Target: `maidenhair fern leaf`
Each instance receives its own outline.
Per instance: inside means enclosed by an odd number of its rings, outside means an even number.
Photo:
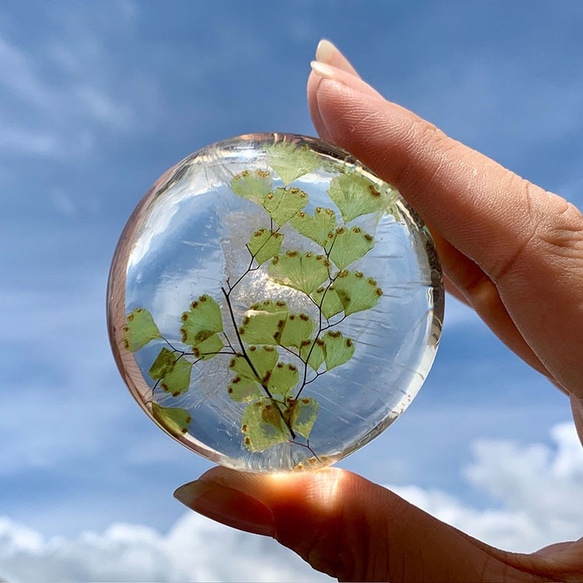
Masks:
[[[361,272],[357,271],[352,272],[344,270],[339,272],[334,282],[334,289],[343,305],[346,316],[364,310],[370,309],[376,305],[383,293],[381,288],[377,287],[377,283],[373,278],[364,276]]]
[[[300,356],[316,373],[324,361],[324,342],[319,338],[304,341],[300,349]]]
[[[163,407],[152,401],[151,406],[152,414],[155,420],[172,435],[179,437],[187,433],[188,431],[188,427],[192,421],[192,418],[188,411],[182,408],[171,408]]]
[[[229,368],[240,376],[263,383],[265,383],[278,360],[278,354],[274,347],[270,346],[257,346],[253,345],[247,348],[248,361],[241,353],[232,358],[229,364]]]
[[[319,408],[318,402],[314,399],[310,398],[302,398],[298,399],[286,399],[287,406],[284,412],[284,416],[293,430],[297,433],[308,439],[314,424],[316,420]]]
[[[308,195],[303,191],[297,188],[278,188],[274,191],[267,194],[263,202],[263,207],[273,220],[280,226],[288,222],[295,214],[303,209],[308,202]]]
[[[224,346],[223,340],[217,334],[213,334],[193,347],[193,354],[195,358],[203,360],[209,360],[218,354]]]
[[[283,234],[263,228],[261,228],[252,234],[248,244],[249,250],[259,265],[272,258],[280,252],[283,240]]]
[[[263,394],[260,385],[254,380],[238,375],[231,379],[230,383],[227,389],[229,396],[234,400],[240,402],[248,402],[262,397]]]
[[[191,304],[189,312],[184,312],[181,319],[183,324],[180,330],[182,335],[182,342],[191,346],[196,346],[214,334],[223,331],[223,325],[220,307],[216,301],[211,297],[205,294],[199,297],[199,299]]]
[[[231,188],[234,193],[250,200],[261,206],[265,197],[272,189],[272,178],[269,172],[262,170],[257,170],[253,172],[246,170],[234,176],[231,182]]]
[[[317,289],[329,276],[329,272],[330,262],[322,255],[315,255],[310,252],[303,253],[288,250],[285,254],[275,256],[268,268],[268,272],[271,278],[276,282],[293,288],[303,292],[309,295]]]
[[[327,287],[319,287],[312,295],[312,297],[315,302],[320,308],[324,317],[328,320],[337,314],[343,311],[344,307],[332,284],[326,288]]]
[[[246,449],[252,452],[260,452],[274,445],[288,441],[288,435],[280,414],[275,403],[270,398],[263,398],[256,401],[251,402],[244,410],[241,421],[241,430],[243,434],[243,442]]]
[[[347,362],[353,356],[355,348],[351,339],[343,336],[340,332],[327,331],[323,336],[325,360],[326,366],[326,370],[328,371]]]
[[[357,260],[360,259],[374,247],[374,238],[359,227],[355,226],[349,229],[343,226],[339,228],[334,232],[329,248],[329,258],[340,270],[344,269]]]
[[[162,378],[173,369],[177,357],[175,352],[165,347],[163,347],[149,370],[149,374],[152,379],[157,380]]]
[[[164,391],[169,392],[175,397],[188,390],[190,383],[190,377],[193,364],[184,358],[179,354],[163,347],[149,370],[149,374],[153,380],[160,380],[160,385]]]
[[[266,147],[267,152],[270,165],[280,177],[285,186],[289,184],[298,178],[311,172],[321,165],[321,161],[318,155],[312,150],[306,146],[301,146],[288,142],[280,142]]]
[[[290,220],[290,225],[302,235],[314,241],[323,247],[330,243],[328,236],[336,227],[336,217],[334,211],[328,208],[317,207],[314,212],[313,216],[303,211],[298,212]]]
[[[305,340],[310,338],[315,326],[309,315],[302,313],[296,314],[290,313],[287,318],[280,334],[278,333],[276,337],[279,343],[283,346],[300,348],[301,345]]]
[[[254,310],[247,311],[243,320],[243,324],[239,329],[239,334],[243,342],[250,344],[268,344],[273,345],[278,344],[277,336],[280,335],[288,315],[287,305],[284,310],[277,312]]]
[[[158,328],[154,321],[152,316],[148,310],[144,308],[137,308],[127,316],[126,323],[123,327],[123,343],[126,350],[133,352],[138,350],[147,344],[152,340],[162,337]]]
[[[173,368],[162,377],[160,385],[163,390],[175,397],[187,391],[190,385],[190,380],[193,363],[183,358],[175,361]]]
[[[281,300],[265,300],[254,304],[248,309],[251,311],[270,312],[288,312],[288,310],[286,302]]]
[[[350,174],[342,174],[332,179],[328,192],[330,197],[338,207],[346,224],[347,223],[359,216],[380,211],[386,204],[385,196],[374,183],[367,178],[357,173]]]
[[[273,395],[279,395],[286,396],[290,389],[292,389],[297,383],[299,379],[299,372],[297,367],[291,363],[278,362],[271,372],[268,380],[267,385]]]

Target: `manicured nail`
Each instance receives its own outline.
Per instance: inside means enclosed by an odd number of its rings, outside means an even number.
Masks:
[[[332,43],[326,39],[322,39],[319,43],[316,50],[316,60],[322,63],[329,63],[334,53],[339,52],[336,46]]]
[[[174,497],[183,504],[196,512],[223,524],[241,530],[264,536],[274,536],[274,522],[273,515],[269,509],[258,500],[231,488],[223,486],[212,481],[196,481],[179,487],[174,493]]]

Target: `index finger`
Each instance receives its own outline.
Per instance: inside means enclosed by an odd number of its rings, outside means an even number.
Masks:
[[[529,183],[490,159],[448,137],[434,126],[407,110],[385,100],[362,80],[349,73],[328,65],[317,63],[308,85],[310,107],[317,129],[324,138],[348,150],[380,176],[395,186],[428,223],[457,250],[477,264],[496,285],[502,301],[514,322],[540,360],[559,382],[579,397],[583,397],[583,378],[580,361],[583,345],[583,338],[579,331],[583,322],[583,251],[583,220],[578,210],[563,199]]]

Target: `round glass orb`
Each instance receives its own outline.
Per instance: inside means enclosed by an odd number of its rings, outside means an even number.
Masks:
[[[432,364],[440,336],[444,295],[440,268],[429,231],[396,191],[342,150],[312,138],[285,134],[256,134],[226,140],[198,151],[165,173],[140,202],[126,225],[113,260],[108,291],[108,324],[113,351],[122,376],[139,405],[162,429],[191,450],[219,464],[244,471],[269,472],[319,468],[335,462],[368,443],[398,418],[418,392]]]

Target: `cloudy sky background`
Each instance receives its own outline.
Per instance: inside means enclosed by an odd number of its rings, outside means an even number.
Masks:
[[[234,532],[184,511],[171,492],[211,466],[159,431],[132,400],[115,369],[105,330],[105,285],[116,241],[134,205],[163,171],[193,151],[221,139],[249,132],[274,131],[314,134],[305,101],[305,83],[318,39],[328,37],[339,45],[364,77],[387,97],[421,114],[452,135],[542,186],[583,206],[583,68],[583,5],[577,0],[557,2],[377,1],[215,2],[103,0],[97,2],[12,0],[0,4],[0,313],[0,385],[0,577],[13,582],[42,581],[325,580],[271,540]],[[583,535],[583,454],[573,431],[567,400],[502,346],[468,310],[450,299],[440,351],[430,377],[407,413],[378,439],[340,464],[388,486],[440,517],[495,545],[525,551]]]

